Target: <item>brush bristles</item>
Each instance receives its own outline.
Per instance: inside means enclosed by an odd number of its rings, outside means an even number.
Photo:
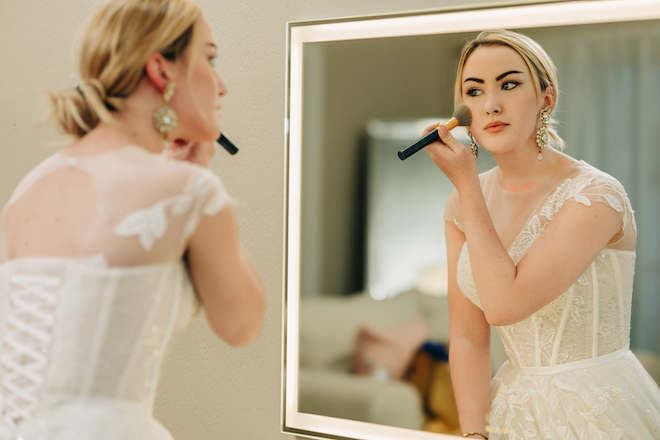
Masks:
[[[456,109],[453,115],[453,117],[457,119],[459,126],[467,126],[471,125],[472,117],[470,109],[464,104],[460,104]]]

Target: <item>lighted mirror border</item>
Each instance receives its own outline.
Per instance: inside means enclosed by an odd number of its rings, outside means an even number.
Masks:
[[[477,9],[450,10],[412,13],[403,15],[374,16],[308,22],[292,22],[287,24],[287,116],[285,129],[287,152],[285,169],[287,173],[285,208],[284,264],[283,335],[283,357],[281,425],[282,432],[310,438],[375,440],[425,440],[456,439],[456,436],[418,431],[299,412],[298,407],[299,314],[300,296],[300,269],[302,162],[302,104],[303,47],[305,43],[436,34],[446,34],[504,28],[509,29],[660,19],[660,0],[586,0],[493,7],[489,4]]]

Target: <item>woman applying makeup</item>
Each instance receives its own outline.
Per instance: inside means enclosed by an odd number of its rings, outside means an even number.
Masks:
[[[463,102],[472,111],[471,136],[494,156],[498,166],[478,176],[474,153],[453,138],[442,125],[439,129],[440,141],[426,147],[431,158],[456,186],[445,208],[445,229],[448,249],[450,328],[450,365],[462,432],[469,438],[512,439],[660,439],[660,390],[628,348],[636,234],[633,212],[623,187],[612,177],[559,151],[563,144],[553,128],[552,112],[556,107],[558,92],[555,68],[545,51],[533,40],[510,31],[486,31],[465,46],[460,59],[455,92],[455,106]],[[498,330],[509,359],[491,381],[490,373],[490,325]]]
[[[0,380],[0,440],[172,440],[172,436],[152,416],[154,396],[165,349],[174,334],[186,327],[202,305],[211,329],[233,347],[248,344],[259,335],[265,306],[262,284],[238,237],[232,201],[216,175],[208,169],[219,133],[220,98],[228,92],[212,66],[217,50],[210,26],[195,3],[185,0],[107,0],[82,28],[75,51],[79,85],[50,95],[53,117],[60,131],[72,136],[74,141],[27,173],[3,210],[0,232]]]

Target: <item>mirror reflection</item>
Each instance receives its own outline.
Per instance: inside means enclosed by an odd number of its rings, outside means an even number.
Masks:
[[[475,37],[477,32],[307,43],[303,52],[302,141],[298,406],[299,412],[431,432],[459,434],[458,422],[447,362],[449,335],[447,296],[447,267],[443,211],[453,185],[423,151],[401,163],[395,153],[419,137],[426,126],[450,117],[453,109],[453,87],[459,54],[465,42]],[[658,20],[515,29],[539,42],[557,65],[561,95],[554,116],[558,121],[557,131],[567,144],[565,152],[616,177],[625,187],[635,212],[638,234],[631,332],[631,349],[656,381],[660,381],[660,326],[657,321],[660,305],[657,300],[660,238],[656,226],[660,211],[660,200],[655,191],[660,180],[658,144],[660,113],[660,28]],[[491,331],[492,373],[496,372],[507,358],[498,335]],[[481,173],[497,165],[490,154],[482,147],[477,165]],[[465,145],[470,141],[460,126],[451,133]]]

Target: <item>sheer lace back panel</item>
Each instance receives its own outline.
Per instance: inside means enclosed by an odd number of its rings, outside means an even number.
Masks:
[[[102,254],[110,266],[128,266],[159,263],[172,260],[181,256],[187,239],[194,230],[204,210],[217,212],[227,200],[218,179],[208,170],[186,163],[167,160],[137,147],[129,146],[119,150],[83,158],[77,158],[56,154],[36,168],[18,187],[6,208],[3,225],[12,234],[7,236],[6,255],[12,258],[30,256],[83,257]]]
[[[118,399],[135,402],[150,410],[163,353],[172,333],[186,323],[197,309],[197,302],[181,258],[188,238],[194,232],[201,217],[218,213],[229,199],[216,176],[208,170],[188,163],[170,161],[139,148],[129,146],[119,150],[83,158],[73,158],[57,153],[35,168],[20,184],[4,210],[0,241],[0,329],[3,338],[0,355],[2,365],[2,409],[5,423],[12,428],[43,410],[81,399]]]
[[[497,230],[505,244],[509,243],[509,254],[516,264],[521,260],[528,248],[566,203],[579,203],[588,206],[598,203],[606,203],[621,216],[621,230],[614,241],[606,246],[596,259],[571,287],[558,298],[526,319],[513,325],[497,328],[512,364],[533,367],[556,365],[599,356],[624,348],[628,345],[633,277],[634,271],[636,230],[633,212],[624,189],[615,179],[583,162],[579,162],[567,168],[545,185],[532,193],[508,193],[497,184],[495,169],[483,174],[480,181]],[[458,263],[458,283],[463,293],[480,308],[479,298],[474,285],[467,248],[464,244]],[[445,217],[462,229],[460,207],[454,194],[447,206]]]

